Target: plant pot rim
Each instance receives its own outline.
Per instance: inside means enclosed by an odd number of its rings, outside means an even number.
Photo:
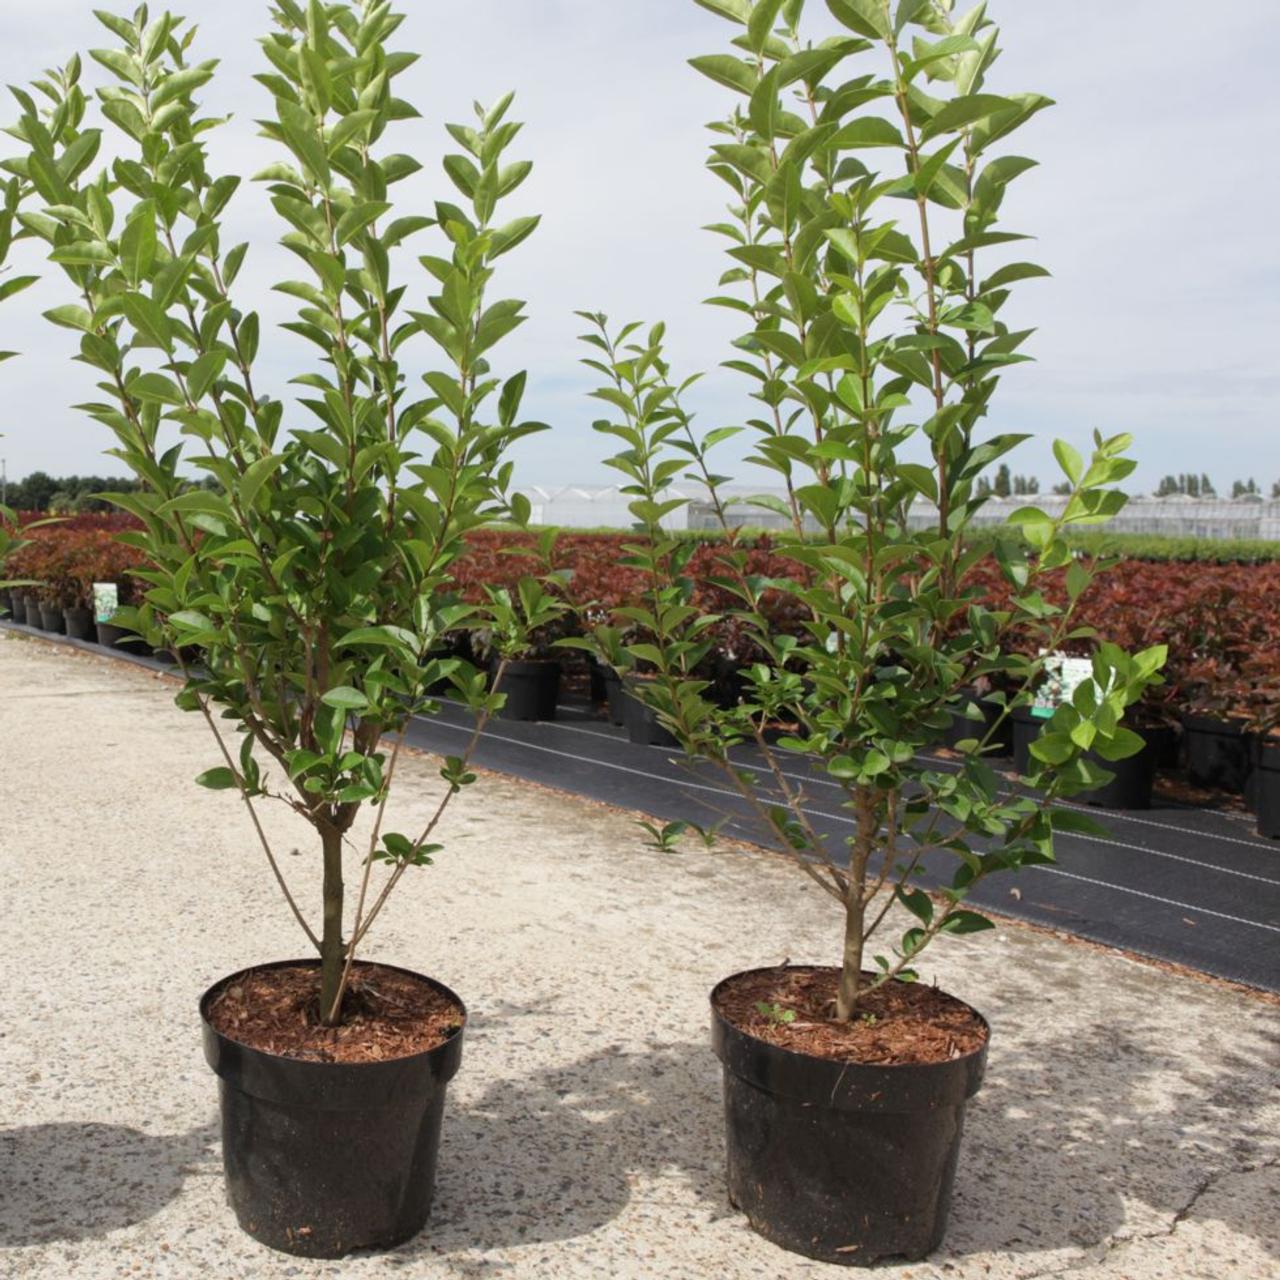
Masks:
[[[982,1024],[986,1037],[979,1048],[944,1062],[883,1064],[850,1062],[820,1057],[773,1044],[751,1034],[724,1017],[716,1003],[722,990],[739,979],[756,974],[786,972],[791,970],[834,969],[835,965],[769,965],[740,971],[721,980],[710,992],[713,1050],[726,1069],[742,1075],[730,1061],[734,1039],[760,1063],[761,1087],[781,1096],[805,1097],[818,1092],[826,1092],[829,1110],[882,1110],[888,1112],[904,1110],[892,1097],[881,1096],[886,1088],[950,1077],[950,1092],[957,1092],[956,1101],[973,1096],[981,1084],[990,1041],[990,1025],[982,1014],[961,1000]]]
[[[287,1074],[295,1083],[300,1073],[324,1081],[326,1103],[316,1109],[357,1110],[370,1106],[371,1091],[392,1092],[401,1084],[422,1077],[424,1067],[438,1084],[449,1081],[460,1066],[462,1045],[469,1016],[465,1003],[444,983],[416,971],[378,961],[356,960],[356,967],[372,965],[409,976],[449,998],[458,1008],[461,1024],[441,1045],[412,1055],[369,1062],[326,1062],[272,1053],[237,1041],[214,1028],[207,1013],[211,1002],[226,986],[251,974],[288,967],[319,967],[316,956],[255,964],[218,979],[201,996],[198,1006],[202,1025],[205,1057],[210,1067],[221,1079],[233,1075],[241,1089],[269,1101],[274,1100],[276,1079]],[[296,1095],[296,1083],[281,1091],[288,1099]]]
[[[1205,713],[1201,712],[1183,712],[1180,718],[1184,729],[1192,731],[1234,736],[1247,734],[1248,717],[1242,715]]]

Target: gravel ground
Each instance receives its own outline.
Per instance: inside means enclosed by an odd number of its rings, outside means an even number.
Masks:
[[[201,1057],[195,999],[217,977],[254,962],[304,953],[236,797],[194,788],[192,777],[219,762],[202,722],[172,708],[173,683],[136,668],[31,641],[0,637],[0,728],[5,749],[0,815],[6,943],[0,1017],[0,1275],[58,1280],[321,1277],[731,1279],[849,1274],[779,1252],[753,1235],[724,1200],[717,1064],[707,1048],[707,991],[725,973],[767,962],[834,959],[839,928],[826,899],[777,858],[736,847],[663,855],[645,848],[631,816],[498,777],[484,777],[449,819],[438,865],[405,882],[374,939],[376,957],[429,972],[460,991],[472,1010],[462,1071],[450,1091],[434,1220],[422,1237],[394,1253],[323,1264],[271,1254],[240,1233],[222,1196],[214,1082]],[[971,941],[948,940],[931,951],[927,976],[984,1011],[994,1027],[987,1083],[972,1106],[945,1248],[927,1263],[883,1269],[897,1280],[1026,1280],[1065,1273],[1110,1280],[1260,1280],[1280,1269],[1280,1010],[1272,1001],[1012,924]],[[279,804],[268,820],[300,897],[314,907],[319,873],[306,830]],[[410,758],[389,829],[420,823],[439,785],[429,758]]]

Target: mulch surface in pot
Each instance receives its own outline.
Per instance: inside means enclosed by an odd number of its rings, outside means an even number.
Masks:
[[[969,1006],[937,989],[925,985],[890,982],[862,998],[852,1022],[843,1024],[833,1020],[840,971],[828,968],[793,967],[745,974],[726,986],[717,1000],[717,1009],[733,1026],[756,1038],[794,1052],[825,1059],[868,1065],[898,1065],[942,1063],[980,1050],[989,1035],[984,1023]],[[794,1021],[782,1022],[757,1007],[763,1005],[795,1013]]]
[[[427,1052],[446,1042],[463,1024],[462,1010],[452,1000],[406,973],[376,965],[355,964],[343,1004],[344,1020],[338,1028],[321,1025],[319,1006],[320,975],[318,966],[291,966],[252,972],[223,989],[211,1002],[206,1016],[214,1029],[227,1038],[260,1051],[293,1059],[341,1063],[362,1063],[392,1060]]]

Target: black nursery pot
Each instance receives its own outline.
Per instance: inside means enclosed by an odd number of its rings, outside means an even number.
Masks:
[[[993,756],[1007,756],[1012,754],[1014,746],[1014,725],[1012,715],[1007,715],[1001,720],[1003,708],[970,690],[965,690],[966,696],[977,705],[982,714],[982,720],[969,720],[961,714],[952,715],[952,722],[943,739],[946,746],[954,748],[960,741],[973,738],[983,742],[999,722],[998,727],[988,743],[988,750],[985,754]]]
[[[603,666],[600,670],[609,720],[614,726],[622,726],[627,723],[626,712],[627,696],[623,687],[621,676],[612,667]]]
[[[1257,817],[1259,834],[1270,839],[1280,839],[1280,741],[1273,740],[1265,742],[1255,739],[1253,752],[1254,768],[1252,779],[1255,812]]]
[[[1172,730],[1159,727],[1136,731],[1146,741],[1143,749],[1134,756],[1118,761],[1107,761],[1092,753],[1086,757],[1115,775],[1111,782],[1096,790],[1082,795],[1079,799],[1098,807],[1119,810],[1143,810],[1151,808],[1155,775],[1176,737]]]
[[[29,594],[25,598],[25,621],[28,626],[43,630],[39,602],[36,596]]]
[[[10,590],[6,595],[0,598],[0,602],[6,606],[7,616],[5,620],[21,624],[25,622],[25,600],[21,592],[16,590]]]
[[[548,721],[556,718],[561,676],[560,663],[554,660],[508,661],[503,676],[500,691],[506,693],[506,702],[499,714],[504,719],[520,721]]]
[[[723,1066],[729,1197],[758,1234],[789,1251],[829,1263],[866,1267],[890,1258],[917,1261],[938,1248],[945,1233],[967,1102],[979,1089],[985,1069],[987,1046],[967,1056],[939,1064],[875,1066],[820,1059],[770,1045],[737,1029],[720,1014],[715,1001],[731,977],[712,992],[712,1046]]]
[[[588,658],[589,698],[592,706],[599,706],[607,702],[607,695],[604,668],[593,656]]]
[[[1146,741],[1143,749],[1134,756],[1118,761],[1108,761],[1091,752],[1086,754],[1087,759],[1115,775],[1112,781],[1100,788],[1077,797],[1080,801],[1098,807],[1116,810],[1145,810],[1151,808],[1155,774],[1171,748],[1171,741],[1176,747],[1176,736],[1171,729],[1156,727],[1143,730],[1134,729]],[[1029,708],[1021,707],[1012,711],[1014,768],[1021,774],[1025,774],[1031,766],[1030,746],[1049,721],[1032,716]]]
[[[675,736],[661,724],[655,712],[624,688],[622,692],[624,700],[624,717],[629,739],[632,744],[665,747],[677,747],[679,743]]]
[[[361,1248],[391,1248],[415,1236],[426,1224],[431,1210],[446,1088],[461,1063],[463,1027],[441,1046],[422,1054],[383,1062],[348,1064],[290,1059],[255,1050],[224,1037],[208,1023],[208,1006],[223,987],[245,977],[247,970],[216,983],[200,1000],[205,1058],[219,1078],[223,1154],[228,1198],[243,1230],[264,1245],[296,1256],[337,1259]],[[456,1002],[465,1023],[466,1009],[446,986],[417,974],[410,974]],[[257,967],[255,971],[307,963],[293,961]]]
[[[1047,721],[1033,716],[1029,707],[1017,707],[1011,713],[1013,758],[1015,770],[1020,774],[1027,774],[1031,764],[1030,747],[1041,732]]]
[[[1250,738],[1239,723],[1208,716],[1186,715],[1183,721],[1189,780],[1196,785],[1220,789],[1237,794],[1243,793],[1248,785],[1251,766]]]
[[[82,607],[72,607],[64,610],[64,621],[66,634],[72,638],[84,641],[92,641],[95,637],[95,629],[94,616],[92,610]]]
[[[97,642],[101,647],[113,648],[117,647],[125,636],[129,634],[125,629],[110,623],[97,622],[95,626]]]
[[[62,608],[58,606],[47,606],[43,604],[39,605],[41,627],[44,631],[59,634],[65,634],[66,627]]]

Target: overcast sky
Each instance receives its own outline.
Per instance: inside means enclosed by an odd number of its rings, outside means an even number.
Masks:
[[[1197,5],[1155,0],[991,0],[1006,50],[991,88],[1046,92],[1060,104],[1017,134],[1017,150],[1042,162],[1005,201],[1008,224],[1039,237],[1031,253],[1055,278],[1025,285],[1011,320],[1040,330],[1029,349],[1039,360],[1008,375],[990,427],[1034,433],[1013,468],[1055,478],[1049,448],[1056,435],[1084,447],[1093,428],[1137,435],[1141,488],[1168,472],[1209,470],[1220,489],[1250,474],[1267,488],[1280,478],[1280,266],[1275,229],[1280,197],[1280,83],[1274,0],[1236,0],[1228,21]],[[590,372],[577,365],[575,308],[607,310],[615,320],[666,318],[678,369],[709,371],[694,398],[701,426],[732,424],[752,415],[741,378],[717,369],[737,328],[733,314],[700,305],[726,266],[716,239],[698,228],[720,216],[725,188],[705,170],[706,122],[726,112],[730,96],[684,65],[689,56],[721,51],[732,29],[689,0],[401,0],[410,15],[396,42],[424,57],[398,84],[424,115],[396,143],[429,165],[425,177],[395,189],[415,209],[451,191],[436,165],[450,144],[442,122],[467,118],[471,102],[518,90],[516,116],[528,122],[517,148],[537,165],[510,211],[543,213],[542,230],[502,264],[502,292],[527,300],[531,319],[499,352],[502,371],[529,368],[528,410],[556,430],[520,448],[518,477],[528,484],[604,483],[603,440],[591,431]],[[52,273],[40,286],[0,307],[0,347],[21,350],[24,358],[0,366],[0,446],[11,480],[37,468],[57,473],[111,470],[104,430],[68,408],[88,395],[92,377],[67,359],[75,338],[40,321],[39,312],[68,299]],[[221,0],[205,7],[199,51],[224,59],[223,73],[204,95],[208,107],[237,115],[212,141],[215,171],[249,174],[276,157],[252,122],[270,109],[265,92],[248,78],[263,62],[254,38],[268,28],[266,0]],[[109,43],[87,0],[5,1],[0,26],[0,83],[19,83],[76,49]],[[236,300],[274,322],[289,318],[289,302],[265,286],[291,273],[264,193],[246,183],[233,206],[231,232],[254,243]],[[262,357],[278,394],[312,349],[287,335],[264,336]],[[414,276],[410,305],[425,310],[426,274]],[[810,0],[821,35],[826,5]]]

